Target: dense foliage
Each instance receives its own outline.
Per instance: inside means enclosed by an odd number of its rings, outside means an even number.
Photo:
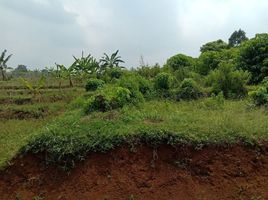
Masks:
[[[252,75],[250,81],[252,83],[256,84],[261,82],[264,78],[264,77],[268,76],[268,34],[256,34],[255,38],[243,43],[241,47],[240,54],[240,62],[239,64],[241,69],[249,71]]]

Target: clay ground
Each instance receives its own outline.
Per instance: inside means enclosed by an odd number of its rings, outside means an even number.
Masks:
[[[256,147],[246,147],[241,145],[237,145],[232,147],[222,147],[208,146],[198,150],[191,147],[183,146],[175,148],[166,146],[162,146],[156,150],[145,146],[136,147],[134,151],[125,146],[106,153],[93,153],[83,162],[79,163],[69,174],[54,166],[45,166],[43,156],[29,155],[22,158],[18,158],[13,161],[13,165],[0,172],[0,199],[3,200],[15,199],[17,194],[23,200],[33,199],[35,197],[41,197],[45,200],[78,200],[131,199],[161,199],[165,200],[180,199],[184,200],[193,199],[206,199],[210,200],[217,199],[259,200],[268,199],[268,146]]]

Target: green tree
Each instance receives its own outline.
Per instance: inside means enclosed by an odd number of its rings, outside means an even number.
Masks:
[[[75,60],[71,67],[70,67],[76,74],[80,74],[80,75],[84,73],[85,74],[92,74],[98,70],[99,68],[99,62],[97,62],[95,58],[89,54],[85,57],[84,56],[83,51],[82,53],[82,57],[80,58],[76,58],[74,55],[73,57]]]
[[[237,31],[233,32],[229,39],[229,46],[231,47],[235,47],[239,46],[242,42],[249,40],[248,39],[246,36],[246,35],[245,31],[244,31],[240,29]]]
[[[118,50],[115,52],[110,56],[108,56],[105,52],[104,55],[100,60],[101,66],[100,72],[105,71],[106,68],[120,67],[119,66],[120,63],[125,63],[123,62],[125,61],[121,60],[121,56],[118,56],[119,50]]]
[[[220,51],[224,49],[227,49],[228,48],[228,44],[222,40],[220,39],[216,41],[209,42],[203,45],[200,49],[201,53],[212,51]]]
[[[235,48],[231,48],[229,49],[224,49],[220,51],[208,51],[201,54],[198,59],[197,66],[197,70],[200,74],[205,75],[206,75],[212,70],[217,69],[220,63],[222,62],[226,62],[231,63],[236,66],[237,66],[237,64],[239,56],[239,49]]]
[[[221,91],[225,97],[240,97],[245,95],[246,94],[246,90],[245,85],[247,82],[249,78],[249,73],[241,70],[236,70],[235,66],[234,65],[227,62],[222,62],[219,64],[219,68],[212,71],[210,73],[207,77],[207,84],[212,87],[212,92],[219,94]]]
[[[246,70],[250,72],[252,76],[251,75],[250,83],[254,84],[258,84],[262,81],[264,77],[268,76],[268,33],[263,33],[265,34],[257,34],[254,38],[247,41],[242,44],[240,48],[239,67],[244,70]]]
[[[1,55],[0,58],[0,69],[3,81],[4,80],[6,80],[6,72],[9,68],[10,69],[7,65],[8,60],[11,58],[12,54],[6,57],[6,54],[7,50],[4,50]]]
[[[69,86],[72,87],[73,87],[73,83],[72,78],[74,72],[74,68],[72,66],[68,68],[63,65],[58,65],[60,64],[55,63],[57,68],[58,77],[60,82],[59,83],[59,87],[61,90],[61,83],[62,79],[67,79],[65,78],[69,79]]]
[[[195,62],[194,58],[193,58],[189,56],[187,56],[183,54],[178,54],[174,56],[173,56],[167,60],[167,61],[166,65],[172,69],[174,71],[178,70],[179,69],[189,67],[193,67],[195,63]]]

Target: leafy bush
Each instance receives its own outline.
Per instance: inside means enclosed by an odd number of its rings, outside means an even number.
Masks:
[[[230,64],[225,62],[222,62],[219,66],[219,68],[211,72],[207,77],[207,84],[212,87],[212,92],[216,94],[220,93],[222,91],[225,97],[230,98],[236,98],[241,97],[246,95],[246,90],[245,85],[247,82],[249,78],[249,73],[240,70],[236,70],[233,65]]]
[[[119,107],[123,107],[125,104],[129,103],[129,102],[131,99],[131,92],[126,88],[119,87],[116,89],[116,93],[115,100]]]
[[[104,81],[99,79],[90,79],[86,84],[85,89],[86,87],[86,91],[94,91],[98,89],[99,88],[103,87],[104,85]]]
[[[96,92],[87,102],[85,106],[85,112],[88,113],[95,111],[98,111],[105,112],[109,110],[120,108],[127,104],[132,104],[136,105],[144,100],[142,95],[140,93],[136,92],[132,93],[129,89],[121,87],[110,86]]]
[[[112,79],[115,78],[113,79],[117,79],[121,78],[122,74],[123,76],[123,70],[121,68],[117,67],[118,68],[114,68],[110,70],[110,75]]]
[[[130,90],[131,94],[131,97],[135,99],[139,99],[139,101],[144,101],[143,99],[143,95],[147,95],[151,92],[152,88],[152,85],[150,81],[144,78],[139,75],[127,75],[123,77],[122,77],[119,82],[119,86],[124,87]]]
[[[159,90],[167,90],[171,88],[172,82],[172,78],[170,74],[168,73],[163,72],[161,73],[160,73],[156,76],[154,82],[155,80],[155,88]]]
[[[177,98],[177,100],[181,99],[186,100],[197,99],[202,96],[202,94],[201,90],[194,80],[189,78],[183,80],[178,91]]]
[[[259,106],[263,105],[267,105],[268,103],[268,93],[267,88],[263,87],[260,87],[259,89],[255,91],[249,92],[249,95],[253,101],[254,105]]]

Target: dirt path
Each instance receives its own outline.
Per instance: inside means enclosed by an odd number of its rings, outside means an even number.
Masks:
[[[96,153],[89,155],[87,159],[83,163],[79,163],[76,167],[69,175],[54,166],[46,167],[41,157],[33,156],[28,156],[14,160],[14,164],[3,172],[0,172],[0,199],[3,200],[15,199],[16,195],[20,196],[22,200],[27,200],[39,196],[46,200],[87,200],[122,199],[126,200],[131,199],[157,199],[164,200],[181,199],[183,200],[194,199],[200,200],[205,199],[211,200],[218,199],[259,200],[268,199],[268,147],[256,148],[251,148],[242,146],[238,146],[226,148],[220,147],[205,147],[200,150],[195,150],[190,147],[179,147],[175,148],[163,146],[156,150],[143,146],[135,148],[135,152],[130,151],[128,147],[122,147],[105,154]]]

